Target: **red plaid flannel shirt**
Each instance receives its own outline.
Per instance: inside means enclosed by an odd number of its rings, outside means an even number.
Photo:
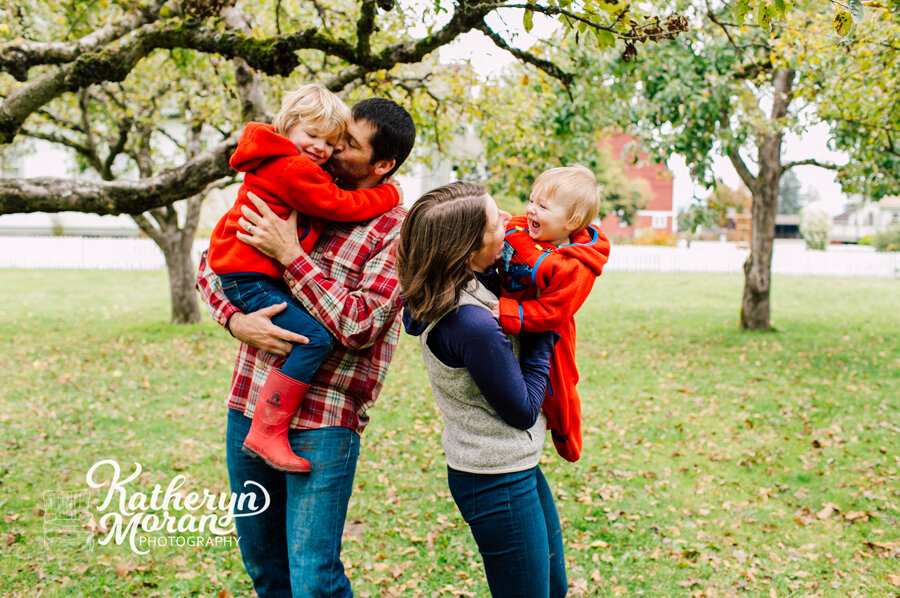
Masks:
[[[300,410],[292,422],[291,428],[310,429],[335,426],[350,428],[361,433],[369,421],[367,411],[374,403],[381,389],[399,338],[401,300],[395,265],[395,245],[405,210],[398,207],[370,221],[354,224],[328,223],[312,252],[307,256],[303,255],[286,269],[284,279],[294,295],[335,337],[336,342],[317,372]],[[241,343],[226,404],[251,416],[260,390],[271,367],[281,365],[282,358]],[[204,253],[195,285],[214,319],[224,327],[237,309],[222,292],[219,279],[208,267]]]

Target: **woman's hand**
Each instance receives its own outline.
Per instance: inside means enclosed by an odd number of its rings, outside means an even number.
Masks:
[[[251,192],[247,195],[257,211],[246,206],[242,207],[242,218],[238,219],[238,224],[246,233],[238,232],[237,238],[280,262],[283,266],[287,267],[303,254],[299,244],[297,232],[297,212],[293,211],[287,219],[283,220],[274,213],[265,202]]]

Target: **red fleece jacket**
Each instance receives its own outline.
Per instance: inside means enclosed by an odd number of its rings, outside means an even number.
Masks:
[[[582,446],[580,400],[575,388],[579,378],[575,360],[576,333],[574,315],[584,303],[608,259],[611,244],[603,233],[592,225],[571,237],[569,244],[557,247],[549,243],[538,243],[529,236],[525,217],[516,217],[511,220],[507,228],[501,273],[503,292],[499,302],[501,327],[507,334],[517,334],[523,331],[555,331],[562,336],[554,350],[548,387],[543,407],[557,452],[568,461],[578,461]]]
[[[271,125],[251,121],[246,127],[230,160],[231,168],[246,173],[235,204],[218,222],[211,236],[207,262],[216,274],[254,272],[281,279],[284,269],[279,263],[239,240],[235,234],[243,231],[238,225],[242,206],[254,207],[247,197],[248,192],[256,193],[280,218],[287,218],[293,209],[308,217],[298,220],[298,234],[303,249],[308,253],[318,238],[324,223],[322,219],[343,222],[354,222],[372,219],[393,208],[399,203],[399,194],[395,186],[382,184],[370,189],[351,191],[342,190],[334,184],[332,177],[308,158],[302,155],[290,140],[276,133]]]

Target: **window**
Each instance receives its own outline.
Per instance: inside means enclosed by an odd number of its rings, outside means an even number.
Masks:
[[[653,215],[651,224],[652,228],[657,229],[663,229],[667,228],[668,224],[668,216],[664,214],[660,215]]]

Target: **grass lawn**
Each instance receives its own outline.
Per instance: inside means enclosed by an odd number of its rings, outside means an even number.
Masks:
[[[744,333],[736,327],[742,284],[740,276],[607,273],[579,315],[579,362],[585,424],[584,457],[575,465],[560,460],[548,442],[542,463],[563,521],[571,596],[898,596],[900,580],[900,281],[777,277],[773,284],[773,333]],[[138,555],[127,540],[100,544],[107,536],[101,516],[117,509],[118,502],[103,508],[108,489],[89,489],[85,475],[98,460],[117,460],[124,480],[139,462],[143,471],[125,487],[131,499],[184,475],[181,491],[218,494],[227,490],[224,448],[225,394],[237,343],[210,321],[194,326],[169,326],[165,272],[7,271],[0,271],[0,416],[4,430],[0,452],[0,596],[244,596],[252,593],[235,544],[202,545],[211,535],[184,532],[162,545],[166,532],[136,533]],[[415,340],[404,336],[363,442],[344,544],[344,558],[357,596],[488,596],[475,544],[447,491],[438,417]],[[48,492],[88,493],[90,521],[74,518],[74,535],[53,526]],[[95,481],[111,478],[111,466],[96,472]]]

